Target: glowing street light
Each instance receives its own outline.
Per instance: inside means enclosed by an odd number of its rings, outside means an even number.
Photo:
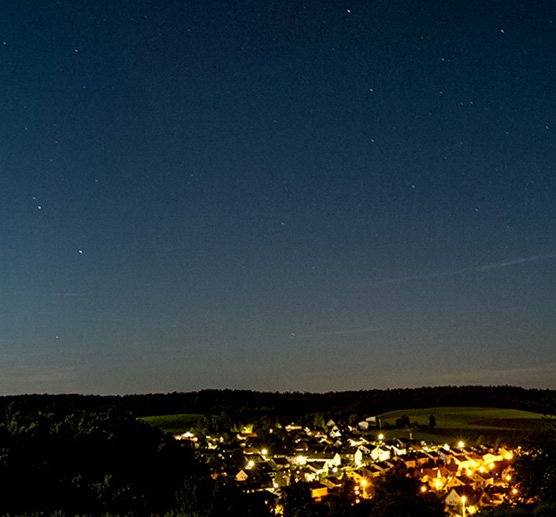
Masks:
[[[464,496],[461,497],[462,505],[462,517],[465,517],[466,513],[465,502],[466,504],[466,497]]]

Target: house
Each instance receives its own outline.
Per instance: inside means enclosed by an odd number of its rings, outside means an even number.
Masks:
[[[381,471],[382,474],[384,474],[393,468],[393,464],[387,461],[382,461],[372,464],[374,465],[372,466]]]
[[[325,498],[328,494],[328,487],[317,481],[313,481],[305,484],[311,491],[311,498],[317,501],[321,500],[324,496]]]
[[[459,477],[453,476],[448,478],[447,478],[444,484],[445,489],[448,490],[459,487],[465,486],[465,482],[461,479]]]
[[[407,454],[402,457],[401,458],[406,468],[415,468],[417,464],[417,458],[416,454],[412,453],[408,454]]]
[[[462,472],[471,469],[474,463],[474,460],[462,454],[458,454],[453,457],[453,459],[458,467],[458,472]]]
[[[342,434],[338,426],[336,425],[334,425],[331,430],[330,429],[329,436],[332,438],[338,438],[342,436]]]
[[[363,482],[366,483],[372,479],[373,475],[371,472],[370,468],[364,467],[359,468],[359,469],[352,471],[346,473],[347,476],[352,479],[355,483],[360,484]]]
[[[339,466],[341,462],[341,458],[338,453],[330,452],[309,452],[306,456],[306,463],[319,462],[324,462],[324,469],[327,470],[331,469],[335,466]]]
[[[286,425],[285,428],[287,432],[298,431],[302,430],[303,429],[301,425],[298,425],[294,423],[293,423]]]
[[[387,447],[379,445],[374,448],[368,453],[374,461],[383,461],[388,460],[391,456],[391,452]]]
[[[237,436],[238,440],[242,441],[246,441],[257,437],[257,434],[255,433],[238,433]]]
[[[368,473],[368,478],[369,476],[372,480],[374,478],[378,478],[382,476],[384,472],[380,469],[375,466],[376,465],[370,464],[366,469]]]
[[[484,489],[488,486],[494,484],[494,476],[492,472],[478,470],[474,472],[470,476],[473,482],[474,489]]]
[[[416,466],[418,467],[422,467],[428,463],[429,463],[431,459],[429,455],[427,453],[423,452],[417,452],[416,454],[415,452],[416,462]]]
[[[473,514],[480,508],[480,501],[483,495],[483,491],[477,491],[468,486],[463,487],[459,487],[451,489],[446,497],[445,502],[448,507],[453,511],[457,511],[465,506],[467,514]]]
[[[271,467],[278,471],[288,468],[289,468],[290,464],[290,462],[285,458],[277,457],[279,458],[274,458],[270,459],[268,463],[272,466]]]
[[[359,421],[357,425],[358,429],[361,430],[365,431],[369,429],[369,422],[365,421]]]
[[[427,454],[432,462],[437,465],[442,464],[443,462],[441,455],[436,451],[428,451]]]
[[[323,461],[313,461],[307,463],[305,467],[306,471],[312,479],[311,480],[315,479],[321,475],[328,473],[328,469],[326,463]]]
[[[364,463],[364,459],[365,455],[362,448],[361,447],[357,449],[353,457],[355,465],[360,465]]]
[[[245,470],[241,469],[236,475],[235,477],[236,481],[243,482],[245,482],[249,477],[249,476]]]
[[[330,489],[335,489],[340,488],[343,484],[341,480],[334,476],[330,476],[322,480],[322,484],[326,486]]]

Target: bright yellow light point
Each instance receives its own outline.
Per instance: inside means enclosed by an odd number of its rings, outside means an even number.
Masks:
[[[267,455],[268,452],[267,449],[262,449],[261,453],[263,456]]]
[[[384,435],[383,434],[379,434],[378,437],[378,438],[381,442],[384,438]]]
[[[461,499],[462,503],[464,503],[465,505],[466,500],[466,496],[462,496]]]
[[[248,467],[252,468],[254,465],[254,461],[250,460],[248,463]]]
[[[368,486],[367,485],[367,480],[363,479],[362,479],[360,483],[362,487]]]
[[[518,491],[515,487],[513,490],[512,488],[512,493],[513,495],[517,494]]]
[[[463,448],[465,445],[463,441],[459,441],[461,442],[458,442],[458,446],[459,448]]]
[[[427,490],[426,486],[421,486],[421,492],[423,492],[423,493],[427,491]]]

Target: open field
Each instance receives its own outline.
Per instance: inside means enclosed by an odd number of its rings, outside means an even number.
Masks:
[[[448,443],[461,440],[471,443],[502,443],[510,445],[515,445],[522,441],[527,434],[542,431],[550,428],[549,424],[543,420],[543,415],[531,412],[511,409],[505,409],[474,407],[435,407],[433,408],[398,410],[380,415],[381,424],[384,429],[385,438],[388,439],[390,434],[400,437],[411,437],[438,443],[444,441]],[[417,424],[413,429],[400,430],[388,428],[395,427],[397,418],[408,416],[411,422]],[[430,414],[434,416],[436,423],[435,429],[424,429],[429,423]]]
[[[420,425],[428,425],[430,414],[436,418],[436,428],[454,428],[483,429],[488,428],[492,429],[515,430],[529,429],[544,425],[543,415],[522,410],[473,407],[434,407],[436,408],[414,409],[402,410],[386,413],[380,416],[382,422],[394,425],[397,418],[408,416],[412,422],[416,422]]]
[[[165,415],[142,417],[139,419],[152,426],[161,429],[164,433],[179,434],[183,433],[189,430],[203,415],[199,414],[176,414],[172,415]]]

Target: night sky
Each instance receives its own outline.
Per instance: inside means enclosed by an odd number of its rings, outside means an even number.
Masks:
[[[24,0],[0,5],[0,394],[43,392],[138,393],[224,388],[281,391],[328,391],[432,385],[477,384],[556,388],[556,1],[424,0],[237,0]]]

